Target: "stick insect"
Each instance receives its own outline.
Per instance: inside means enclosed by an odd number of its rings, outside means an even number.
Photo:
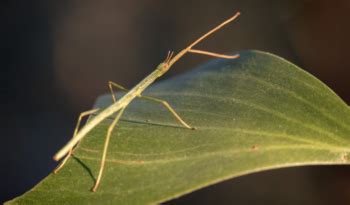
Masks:
[[[173,56],[174,52],[169,51],[165,60],[157,66],[155,70],[130,90],[128,90],[122,86],[110,81],[109,84],[109,88],[111,92],[114,103],[100,112],[91,120],[87,123],[78,131],[82,118],[98,112],[100,109],[95,109],[84,112],[80,114],[72,139],[54,155],[53,159],[57,161],[61,160],[65,155],[65,157],[59,166],[53,171],[56,173],[63,167],[72,154],[73,150],[76,146],[87,134],[90,131],[105,119],[116,113],[118,113],[108,128],[105,140],[100,167],[99,173],[92,190],[94,192],[96,191],[100,183],[105,165],[106,157],[111,134],[129,103],[137,97],[146,100],[155,102],[160,104],[166,108],[184,128],[194,130],[195,128],[186,123],[175,111],[168,102],[157,98],[141,95],[143,91],[155,81],[169,70],[171,66],[187,53],[192,53],[227,59],[234,59],[239,57],[239,54],[233,55],[226,55],[200,50],[193,49],[193,47],[206,38],[237,18],[240,14],[238,11],[237,13],[214,28],[196,40],[187,47],[176,54],[178,55]],[[113,91],[113,87],[118,88],[126,92],[124,96],[117,100]]]

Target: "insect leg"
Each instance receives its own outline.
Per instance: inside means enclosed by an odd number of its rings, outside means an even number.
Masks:
[[[215,53],[207,51],[200,50],[194,49],[189,49],[188,52],[193,53],[205,55],[213,57],[221,58],[230,59],[235,59],[239,57],[239,54],[231,55],[227,55]]]
[[[153,97],[145,96],[140,95],[139,97],[142,99],[144,99],[162,104],[165,108],[169,110],[177,120],[180,123],[185,127],[190,129],[194,129],[194,128],[188,125],[175,111],[169,104],[167,101],[159,99]],[[112,94],[112,97],[114,101],[115,103],[116,101],[115,95],[113,91],[113,86],[118,88],[122,90],[128,92],[126,91],[130,91],[129,90],[122,86],[111,81],[109,81],[109,87]],[[170,55],[172,54],[167,54]]]
[[[75,137],[78,132],[78,130],[80,126],[81,120],[84,118],[82,117],[88,116],[98,111],[100,109],[95,109],[87,111],[81,113],[79,117],[74,131],[73,138]],[[57,167],[54,171],[54,173],[57,173],[64,165],[70,157],[72,155],[73,151],[73,149],[72,148],[63,160]]]
[[[194,129],[196,128],[192,127],[185,122],[176,112],[170,105],[167,101],[153,97],[147,96],[140,96],[141,99],[143,99],[151,101],[158,103],[159,103],[165,107],[165,108],[171,112],[178,122],[184,126],[185,127],[189,129]]]
[[[120,89],[121,90],[128,92],[127,91],[129,90],[124,87],[114,82],[110,81],[109,80],[108,84],[110,91],[112,95],[113,101],[116,102],[116,99],[115,94],[113,90],[113,86]]]
[[[111,134],[114,128],[117,124],[125,109],[126,108],[122,108],[117,115],[115,119],[114,119],[112,123],[109,127],[107,132],[105,141],[104,146],[103,153],[101,161],[99,173],[97,179],[93,188],[92,189],[93,192],[95,192],[99,185],[102,175],[104,169],[107,152],[110,139]]]

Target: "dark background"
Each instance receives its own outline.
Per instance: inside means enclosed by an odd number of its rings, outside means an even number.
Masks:
[[[52,171],[56,164],[52,159],[53,154],[70,138],[79,113],[91,108],[97,96],[107,92],[107,81],[111,80],[130,87],[154,69],[170,49],[178,51],[204,32],[239,10],[242,14],[238,21],[230,25],[198,47],[217,52],[228,52],[246,49],[255,49],[267,51],[282,56],[315,75],[329,86],[346,102],[350,102],[349,82],[350,54],[350,4],[348,0],[329,1],[323,0],[265,0],[172,1],[166,0],[144,1],[110,0],[32,1],[6,0],[0,2],[1,28],[0,37],[2,82],[1,91],[1,112],[0,175],[0,202],[8,200],[23,193],[32,187]],[[168,203],[173,204],[202,204],[206,202],[210,204],[288,204],[350,204],[350,169],[346,166],[324,166],[281,169],[244,176],[206,188]],[[192,68],[208,58],[189,55],[176,65],[163,79]]]

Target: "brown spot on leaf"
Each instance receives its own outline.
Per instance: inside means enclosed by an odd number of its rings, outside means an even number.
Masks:
[[[258,146],[256,145],[252,145],[251,148],[252,151],[256,151],[258,148]]]

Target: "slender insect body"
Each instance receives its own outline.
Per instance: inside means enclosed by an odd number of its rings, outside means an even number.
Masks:
[[[155,70],[139,83],[131,90],[122,97],[116,102],[112,104],[101,112],[84,126],[81,129],[74,138],[73,138],[54,156],[54,160],[59,160],[69,152],[78,142],[81,139],[89,132],[101,122],[108,117],[112,115],[128,105],[133,99],[141,95],[141,94],[144,90],[145,89],[157,79],[160,72],[157,68]]]
[[[193,49],[192,48],[204,39],[238,17],[240,14],[238,11],[235,15],[220,24],[199,38],[187,47],[179,52],[173,57],[173,52],[169,52],[167,58],[157,66],[157,68],[144,79],[136,85],[129,91],[124,87],[114,83],[113,82],[109,84],[112,94],[113,100],[116,101],[97,115],[78,131],[80,121],[83,116],[86,116],[97,112],[98,109],[96,109],[81,113],[72,139],[52,157],[57,161],[66,155],[65,159],[62,162],[56,169],[55,173],[60,169],[61,169],[73,152],[73,149],[83,137],[104,120],[114,114],[117,113],[116,117],[112,122],[107,132],[101,162],[99,174],[92,191],[96,191],[97,188],[101,179],[107,154],[107,150],[111,134],[121,117],[125,109],[134,98],[138,97],[158,103],[159,103],[171,112],[178,122],[182,124],[186,128],[193,130],[195,130],[195,128],[188,125],[175,111],[166,101],[152,97],[146,96],[141,96],[141,93],[148,87],[158,78],[168,71],[172,65],[178,61],[183,56],[187,53],[193,53],[222,58],[231,59],[239,58],[239,54],[235,55],[226,55],[205,51]],[[116,100],[112,88],[113,85],[123,90],[128,92],[117,101]]]
[[[84,126],[79,131],[74,138],[73,138],[61,149],[55,154],[53,158],[57,161],[59,160],[67,154],[79,141],[81,139],[89,132],[106,118],[106,116],[111,116],[112,114],[126,106],[125,103],[116,102],[104,110],[96,116]]]
[[[140,96],[143,91],[159,77],[161,76],[161,75],[158,69],[156,69],[151,73],[144,79],[141,82],[134,86],[134,88],[129,91],[124,97],[128,96],[132,97],[132,99],[138,96]]]

